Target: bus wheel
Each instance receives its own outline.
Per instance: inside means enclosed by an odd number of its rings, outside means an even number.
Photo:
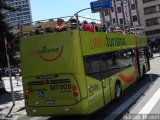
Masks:
[[[122,87],[120,81],[117,81],[115,85],[115,98],[117,99],[121,97],[122,91]]]

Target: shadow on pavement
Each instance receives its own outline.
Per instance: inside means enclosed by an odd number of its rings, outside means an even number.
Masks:
[[[12,106],[6,116],[7,116],[11,113],[13,108],[15,105],[12,105]]]
[[[12,102],[12,96],[11,92],[6,92],[5,94],[1,94],[0,97],[0,105],[5,104],[9,102]],[[14,91],[14,93],[15,101],[19,101],[24,99],[23,93],[20,89],[20,91]]]

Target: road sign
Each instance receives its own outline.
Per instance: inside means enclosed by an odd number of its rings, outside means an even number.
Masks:
[[[90,3],[91,9],[93,13],[98,12],[101,10],[107,9],[112,7],[112,0],[103,0],[99,1],[95,1]]]

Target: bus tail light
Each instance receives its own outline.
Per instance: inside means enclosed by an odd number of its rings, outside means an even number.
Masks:
[[[49,80],[45,80],[44,83],[46,85],[50,84],[49,83]]]
[[[78,95],[77,91],[76,93],[75,91],[73,94],[74,97],[77,97]]]
[[[75,91],[76,90],[76,86],[74,85],[72,85],[72,91]]]
[[[32,88],[26,88],[25,91],[26,94],[29,94],[32,90]]]

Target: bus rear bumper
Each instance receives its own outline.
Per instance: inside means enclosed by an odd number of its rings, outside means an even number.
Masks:
[[[27,117],[28,116],[65,116],[80,115],[87,115],[88,113],[88,102],[87,98],[85,99],[84,99],[78,103],[74,105],[67,106],[53,107],[51,106],[47,107],[49,106],[45,107],[46,106],[42,107],[32,107],[26,106]]]

